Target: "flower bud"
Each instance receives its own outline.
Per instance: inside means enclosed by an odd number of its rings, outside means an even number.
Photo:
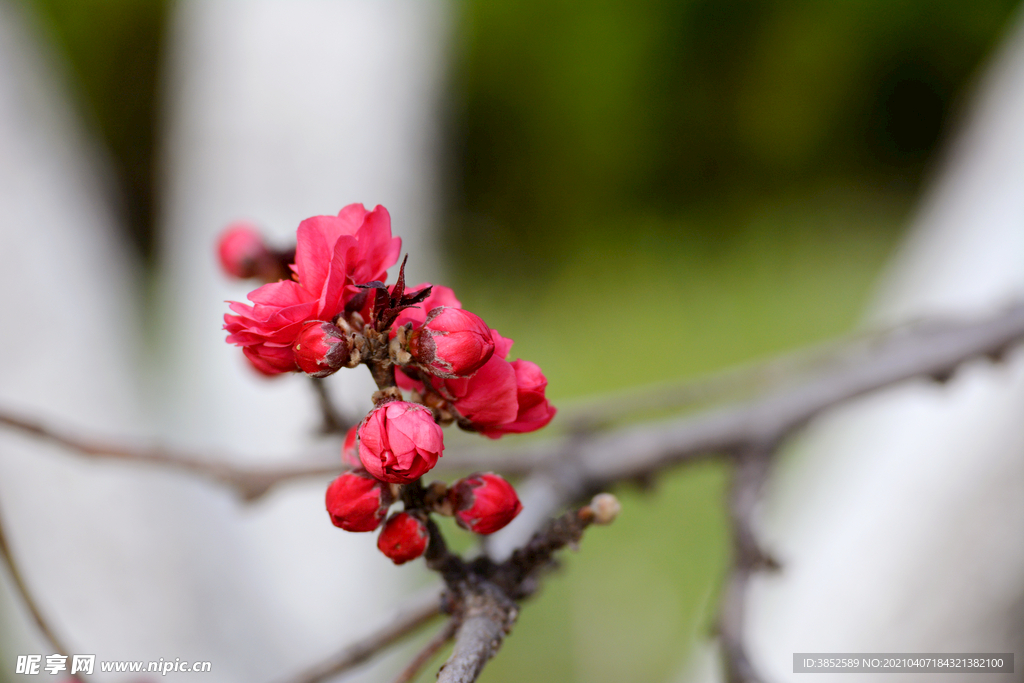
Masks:
[[[347,337],[341,330],[330,322],[314,321],[305,326],[299,333],[293,346],[296,364],[305,373],[314,377],[325,377],[334,373],[348,362],[350,349]]]
[[[373,476],[382,481],[392,483],[407,483],[415,480],[434,467],[443,450],[443,434],[440,426],[435,423],[432,412],[422,405],[401,401],[391,401],[374,409],[359,426],[358,452],[361,463]]]
[[[459,308],[443,306],[431,310],[422,327],[413,330],[409,337],[409,351],[425,370],[440,377],[468,377],[482,367],[491,357],[495,347],[490,328],[476,315]]]
[[[405,512],[401,512],[391,516],[385,524],[378,538],[377,546],[380,551],[392,560],[395,564],[399,565],[419,557],[425,552],[429,539],[429,535],[426,524],[417,517]]]
[[[228,275],[241,279],[255,277],[266,263],[274,261],[274,256],[267,246],[262,236],[255,228],[244,222],[239,222],[231,225],[222,232],[218,241],[218,255],[222,268]]]
[[[465,529],[484,535],[496,532],[513,520],[523,508],[513,487],[501,476],[491,473],[484,473],[470,476],[455,483],[450,489],[449,496],[455,510],[455,517],[458,524]]]
[[[378,527],[385,517],[393,500],[388,486],[377,480],[365,472],[346,472],[331,483],[326,492],[326,507],[334,525],[347,531],[358,532],[372,531]]]
[[[615,496],[609,493],[599,493],[593,497],[589,505],[594,515],[594,523],[600,525],[605,525],[609,524],[615,520],[621,511],[621,505]]]

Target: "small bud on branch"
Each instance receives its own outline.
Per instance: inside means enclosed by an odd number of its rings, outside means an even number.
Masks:
[[[425,552],[429,538],[426,524],[418,517],[406,512],[401,512],[391,516],[385,524],[378,539],[378,549],[397,565],[403,564],[419,557]]]

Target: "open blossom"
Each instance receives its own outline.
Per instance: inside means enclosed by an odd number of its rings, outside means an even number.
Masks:
[[[510,363],[515,373],[517,409],[515,418],[507,422],[484,424],[479,424],[479,432],[491,438],[498,438],[507,433],[527,433],[541,429],[552,420],[557,411],[545,397],[547,380],[536,363],[520,359]]]
[[[247,295],[252,305],[232,301],[229,306],[234,315],[226,314],[224,329],[230,332],[227,341],[243,347],[243,351],[257,369],[268,375],[297,370],[292,346],[307,323],[314,321],[333,321],[344,309],[346,301],[359,291],[356,285],[384,279],[388,268],[397,261],[401,245],[401,239],[391,237],[390,218],[385,208],[380,206],[369,212],[360,204],[352,204],[342,209],[338,216],[317,216],[301,221],[297,231],[296,258],[293,268],[295,280],[285,280],[264,285]]]
[[[453,484],[448,494],[452,501],[456,520],[461,527],[482,535],[494,533],[504,527],[521,512],[522,506],[512,485],[503,478],[493,473],[474,474]]]
[[[407,483],[415,480],[434,467],[443,450],[443,434],[440,426],[435,423],[432,412],[422,405],[401,401],[392,401],[374,409],[360,425],[358,433],[358,450],[361,463],[373,476],[382,481],[392,483]]]

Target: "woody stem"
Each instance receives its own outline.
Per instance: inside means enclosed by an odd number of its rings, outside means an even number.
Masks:
[[[388,359],[386,360],[375,360],[367,363],[373,378],[379,390],[386,391],[397,387],[394,364]]]

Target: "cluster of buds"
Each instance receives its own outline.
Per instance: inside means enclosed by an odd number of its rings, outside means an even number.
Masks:
[[[219,251],[225,271],[233,277],[256,277],[268,282],[247,295],[252,304],[232,302],[224,319],[229,343],[237,344],[254,368],[267,377],[296,371],[321,379],[341,369],[367,365],[377,385],[373,409],[348,434],[342,449],[342,461],[351,468],[328,486],[326,504],[332,523],[346,531],[367,532],[383,526],[377,547],[398,565],[423,555],[431,535],[431,514],[453,516],[461,527],[478,534],[491,534],[508,524],[522,508],[513,486],[495,473],[474,474],[448,486],[438,481],[425,488],[420,478],[435,467],[444,450],[443,426],[454,425],[493,438],[540,429],[549,423],[556,412],[545,396],[547,381],[537,365],[525,360],[507,360],[513,341],[501,336],[478,316],[463,309],[452,289],[427,283],[407,288],[402,264],[395,284],[385,285],[387,270],[397,262],[402,241],[391,236],[390,217],[382,206],[370,211],[355,203],[334,216],[316,216],[300,223],[288,278],[271,281],[269,264],[281,261],[249,227],[233,226],[222,235]],[[401,502],[403,509],[388,516],[391,505]]]
[[[458,480],[450,488],[437,481],[427,488],[413,488],[414,496],[403,496],[400,486],[380,481],[364,470],[354,470],[341,475],[330,484],[326,496],[326,507],[333,525],[348,531],[357,532],[374,531],[385,522],[378,539],[378,549],[398,565],[419,557],[425,552],[429,538],[427,519],[434,513],[454,517],[460,527],[481,535],[492,534],[505,526],[523,509],[512,485],[495,473],[480,473]],[[397,500],[400,495],[407,505],[406,509],[387,516],[389,509]]]

